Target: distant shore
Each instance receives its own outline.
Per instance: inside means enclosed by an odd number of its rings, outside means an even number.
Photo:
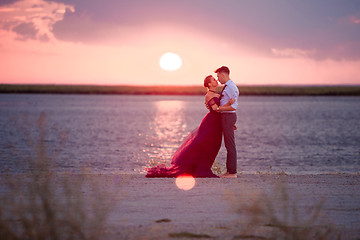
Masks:
[[[149,95],[203,95],[206,93],[206,89],[201,86],[134,86],[118,85],[114,86],[98,85],[36,85],[4,84],[0,84],[0,93],[5,94],[15,93],[22,94],[30,93],[33,94],[110,94]],[[343,85],[339,86],[302,86],[287,86],[238,86],[240,95],[245,96],[360,96],[360,85],[352,86]]]

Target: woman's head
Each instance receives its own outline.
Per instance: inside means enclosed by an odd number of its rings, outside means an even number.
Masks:
[[[216,80],[212,75],[208,75],[204,80],[204,87],[205,87],[209,88],[218,86],[218,84]]]

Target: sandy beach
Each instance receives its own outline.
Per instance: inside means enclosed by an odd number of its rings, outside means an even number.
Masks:
[[[179,189],[175,184],[175,179],[148,179],[141,175],[102,175],[97,177],[103,178],[102,184],[106,184],[106,188],[116,193],[112,200],[114,204],[109,217],[109,221],[104,233],[104,238],[109,239],[178,239],[205,238],[228,239],[259,239],[273,233],[274,229],[279,229],[275,220],[267,217],[273,214],[291,229],[316,228],[315,232],[324,229],[328,229],[330,237],[336,239],[360,239],[360,175],[354,175],[265,175],[255,174],[253,175],[241,175],[236,179],[196,179],[196,183],[193,189],[186,191]],[[271,211],[263,210],[271,207]],[[319,214],[312,214],[314,211]]]
[[[10,176],[10,189],[0,188],[1,192],[3,210],[9,209],[10,215],[2,215],[2,230],[6,226],[13,228],[13,224],[27,221],[35,232],[49,235],[48,231],[53,227],[57,237],[74,233],[73,229],[78,229],[81,236],[85,239],[240,239],[360,239],[360,174],[298,175],[274,174],[241,174],[235,179],[222,179],[196,178],[194,188],[185,191],[177,187],[173,178],[147,178],[139,174],[101,174],[85,173],[49,174],[45,172],[41,175],[3,175],[4,184]],[[32,200],[36,198],[42,201],[40,205]],[[53,217],[47,222],[49,210]],[[22,198],[24,202],[17,202]],[[8,220],[10,225],[5,225]],[[65,226],[71,226],[70,230]]]

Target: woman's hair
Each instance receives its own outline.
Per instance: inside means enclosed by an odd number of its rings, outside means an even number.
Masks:
[[[208,84],[212,81],[210,80],[214,77],[212,75],[208,75],[204,80],[204,87],[210,88],[209,87],[209,85]]]

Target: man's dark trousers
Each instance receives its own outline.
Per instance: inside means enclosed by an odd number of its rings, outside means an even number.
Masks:
[[[225,146],[227,150],[227,157],[226,164],[227,172],[231,174],[236,174],[237,172],[237,155],[235,142],[234,131],[234,126],[236,122],[237,118],[237,117],[236,113],[221,113],[222,130],[223,132]]]

